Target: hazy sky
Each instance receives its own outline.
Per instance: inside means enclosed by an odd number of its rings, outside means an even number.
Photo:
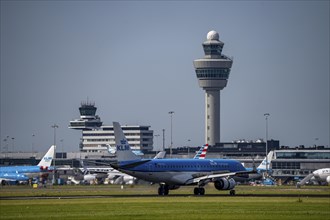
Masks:
[[[1,0],[1,147],[5,144],[4,139],[9,136],[9,149],[14,145],[15,150],[30,151],[32,143],[37,151],[46,151],[53,142],[52,124],[58,124],[57,143],[62,139],[65,150],[77,151],[82,132],[68,129],[69,121],[79,117],[80,102],[88,99],[95,102],[98,114],[107,126],[114,121],[131,125],[150,125],[155,134],[161,134],[161,129],[166,128],[166,145],[170,144],[170,120],[169,111],[173,111],[173,146],[198,146],[204,143],[204,92],[198,85],[192,61],[204,56],[202,46],[208,32],[213,29],[219,32],[221,41],[225,43],[223,53],[235,58],[227,86],[221,93],[221,141],[230,141],[239,139],[254,140],[265,137],[265,113],[269,113],[269,138],[280,140],[280,145],[329,145],[329,1],[172,1],[168,2],[136,1],[5,1]],[[160,137],[154,140],[157,147],[162,143]]]

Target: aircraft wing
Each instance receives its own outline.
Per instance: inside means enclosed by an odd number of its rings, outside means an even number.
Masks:
[[[255,171],[246,171],[232,172],[228,172],[230,171],[226,172],[212,174],[200,176],[192,179],[192,183],[198,183],[202,181],[211,181],[215,178],[220,178],[234,176],[239,174],[243,174],[256,173]]]
[[[148,160],[144,160],[134,161],[130,163],[124,165],[120,165],[120,167],[118,163],[112,163],[109,165],[115,169],[120,170],[121,168],[124,169],[134,168],[135,167],[141,165],[150,161],[151,161],[150,159]]]

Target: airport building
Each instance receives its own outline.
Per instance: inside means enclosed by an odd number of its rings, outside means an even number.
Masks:
[[[320,149],[314,148],[308,148],[304,149],[300,148],[294,149],[289,149],[275,150],[274,153],[273,159],[271,162],[272,176],[276,179],[281,179],[283,184],[289,181],[301,179],[314,171],[318,169],[325,168],[330,168],[330,152],[329,148],[325,149],[319,148]]]
[[[82,137],[81,142],[79,146],[81,152],[87,152],[91,153],[107,151],[107,147],[115,147],[115,142],[113,128],[112,126],[102,126],[102,122],[100,118],[96,113],[97,108],[96,108],[94,103],[88,101],[86,102],[82,102],[79,110],[80,114],[80,118],[70,121],[69,129],[82,130]],[[150,126],[131,125],[126,125],[121,127],[122,128],[132,149],[136,151],[140,151],[144,152],[153,150],[153,131],[149,129]]]
[[[96,113],[97,108],[95,107],[95,103],[93,103],[88,101],[86,102],[81,102],[81,106],[79,107],[80,117],[81,118],[70,121],[69,129],[84,130],[89,130],[96,129],[102,126],[103,123],[102,122],[100,118]]]
[[[194,60],[193,62],[197,79],[200,87],[205,91],[205,142],[212,146],[213,146],[217,143],[220,143],[220,91],[226,87],[232,65],[233,59],[223,54],[222,55],[222,51],[224,43],[219,40],[219,35],[216,31],[212,30],[207,35],[206,41],[202,44],[205,56],[203,58]]]
[[[80,150],[83,152],[99,152],[107,150],[107,147],[110,146],[115,147],[115,139],[114,135],[113,126],[102,126],[98,129],[94,130],[82,130],[82,141],[80,145]],[[128,125],[122,125],[122,129],[126,137],[128,142],[133,150],[145,152],[153,150],[153,130],[149,130],[150,126]]]

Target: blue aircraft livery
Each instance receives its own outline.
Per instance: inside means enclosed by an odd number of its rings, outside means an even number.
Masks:
[[[204,159],[200,160],[192,159],[141,159],[133,153],[118,122],[113,122],[114,132],[117,151],[116,151],[118,162],[111,164],[112,167],[120,171],[140,179],[155,183],[159,183],[158,195],[168,195],[169,190],[177,189],[181,186],[190,185],[198,185],[194,189],[194,195],[204,195],[205,191],[204,187],[208,182],[213,182],[216,189],[221,190],[229,190],[231,195],[235,195],[235,190],[234,190],[236,183],[232,177],[244,173],[246,174],[251,173],[245,169],[239,161],[227,159]]]
[[[10,182],[23,182],[35,177],[44,177],[48,176],[48,173],[53,170],[50,168],[56,147],[55,146],[51,146],[45,155],[41,160],[38,165],[34,166],[6,166],[0,167],[0,183],[3,185]]]

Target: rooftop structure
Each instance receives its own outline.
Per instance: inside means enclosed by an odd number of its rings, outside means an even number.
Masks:
[[[102,122],[100,118],[96,113],[97,108],[95,107],[95,103],[93,103],[88,101],[86,102],[81,102],[81,106],[79,107],[80,117],[81,118],[70,121],[70,123],[69,128],[79,130],[89,130],[96,129],[102,126]]]

